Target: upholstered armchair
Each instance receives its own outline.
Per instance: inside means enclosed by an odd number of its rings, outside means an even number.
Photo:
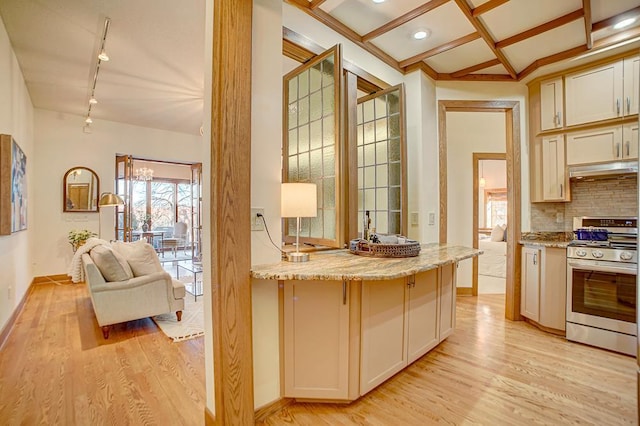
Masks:
[[[100,246],[94,247],[89,254],[81,254],[85,277],[98,323],[101,326],[104,338],[108,340],[110,325],[171,312],[175,312],[179,322],[184,308],[185,287],[181,282],[172,279],[169,273],[163,271],[155,252],[148,243],[121,243],[118,251],[118,242],[112,247]]]

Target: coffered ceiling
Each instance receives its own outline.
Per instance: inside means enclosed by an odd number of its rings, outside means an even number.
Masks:
[[[205,0],[0,0],[0,13],[35,107],[86,117],[96,68],[96,53],[99,49],[106,16],[111,20],[105,47],[112,60],[101,63],[95,91],[98,102],[90,111],[93,118],[197,135],[203,120]],[[532,77],[540,67],[616,44],[623,40],[634,40],[627,48],[640,44],[640,20],[622,31],[614,31],[611,26],[623,17],[640,15],[640,0],[387,0],[379,4],[368,0],[286,0],[283,9],[285,24],[306,13],[368,51],[402,73],[421,70],[436,80],[459,80],[522,81]],[[294,37],[284,28],[283,53],[299,62],[330,46],[320,46],[312,29]],[[413,32],[419,28],[431,34],[424,40],[413,40]],[[84,118],[79,118],[78,129],[84,124]],[[301,38],[311,43],[298,45]]]
[[[427,2],[418,0],[285,0],[354,42],[403,74],[419,68],[435,80],[463,80],[520,81],[543,66],[631,40],[637,42],[640,37],[640,19],[621,30],[615,30],[613,26],[625,18],[640,18],[640,5],[640,0],[432,0]],[[412,36],[420,30],[427,32],[430,36],[420,41]]]

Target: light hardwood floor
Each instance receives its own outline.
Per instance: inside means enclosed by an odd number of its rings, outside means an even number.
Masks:
[[[155,425],[204,425],[205,387],[204,360],[204,337],[172,344],[150,318],[113,326],[108,340],[104,340],[96,320],[86,286],[82,284],[58,283],[33,285],[24,308],[0,353],[0,425],[100,425],[104,424]]]
[[[483,295],[476,297],[458,297],[457,324],[454,334],[430,353],[368,395],[349,405],[297,403],[266,419],[264,425],[381,425],[482,424],[490,425],[569,424],[617,425],[637,424],[635,362],[633,358],[569,342],[560,337],[549,335],[524,322],[504,321],[504,295]],[[0,425],[92,425],[99,424],[204,425],[205,386],[203,338],[172,344],[149,318],[113,327],[109,340],[103,341],[85,285],[51,284],[34,285],[23,311],[0,354]]]

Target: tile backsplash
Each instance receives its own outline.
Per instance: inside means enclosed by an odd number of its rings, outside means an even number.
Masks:
[[[548,231],[557,232],[573,230],[573,216],[638,216],[638,197],[637,176],[624,179],[606,179],[590,181],[571,180],[571,202],[563,203],[531,203],[531,231],[535,232]],[[562,214],[563,219],[562,223],[557,223],[558,214]]]

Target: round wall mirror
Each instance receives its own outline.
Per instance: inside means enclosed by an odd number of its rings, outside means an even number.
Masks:
[[[63,181],[63,212],[98,212],[99,179],[96,173],[91,169],[84,167],[74,167],[65,173]]]

